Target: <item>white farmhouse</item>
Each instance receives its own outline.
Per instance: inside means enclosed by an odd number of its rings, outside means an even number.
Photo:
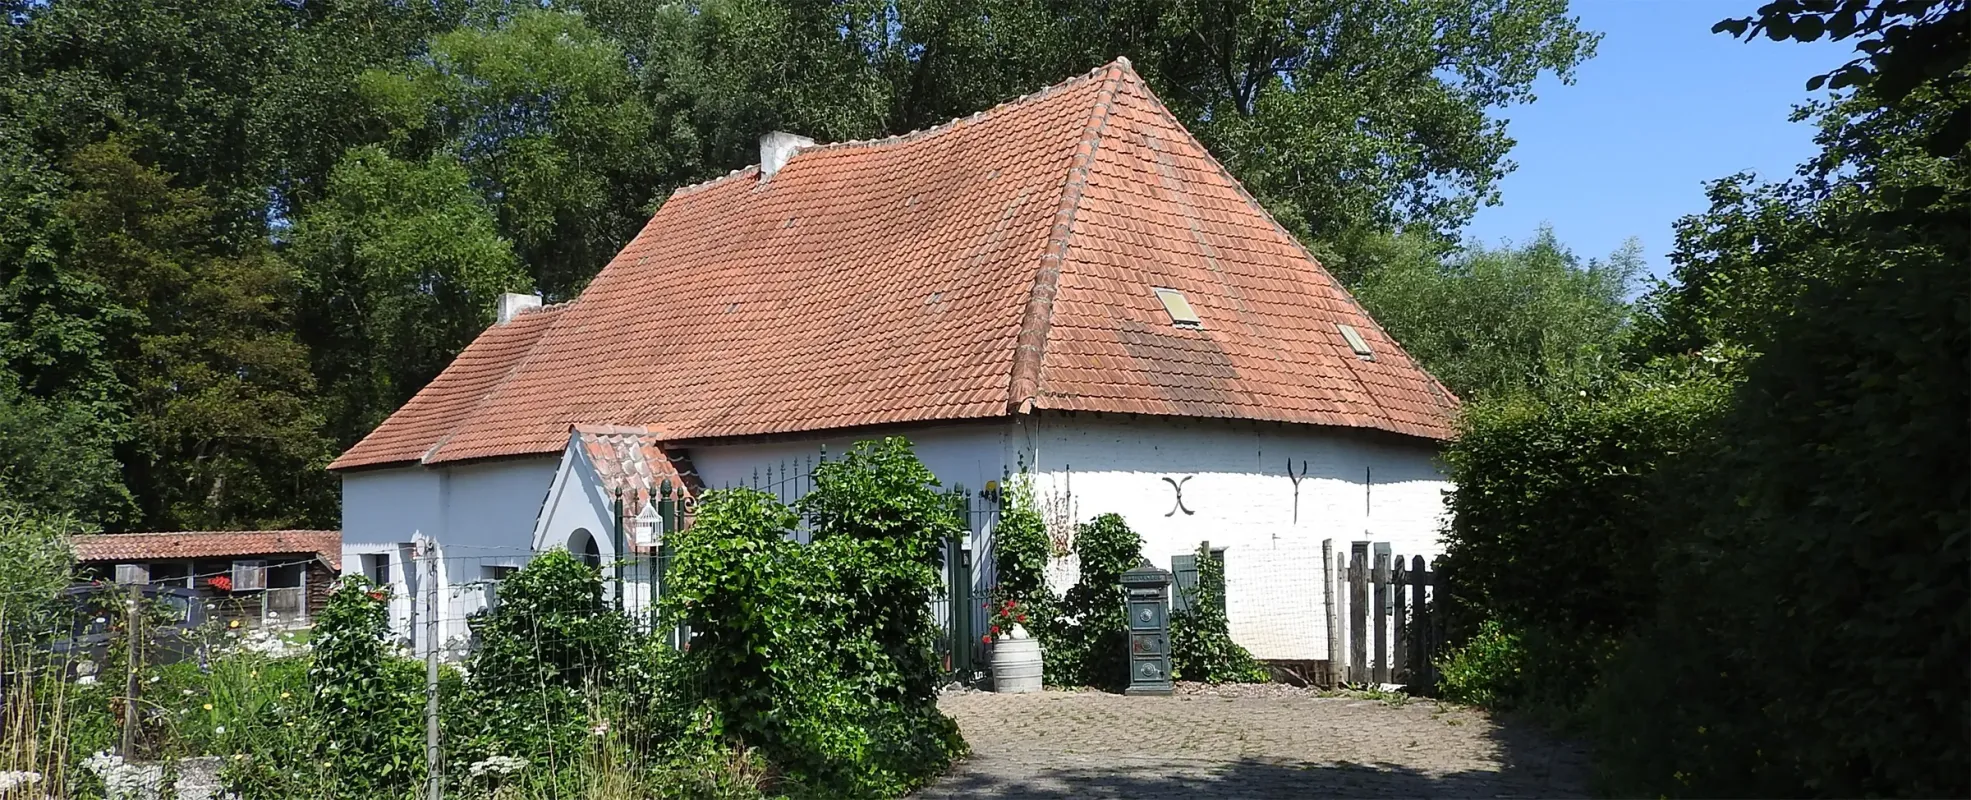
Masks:
[[[371,573],[409,597],[426,587],[405,561],[419,535],[436,546],[444,638],[481,599],[469,588],[556,546],[608,562],[644,554],[620,524],[666,481],[683,491],[743,483],[877,435],[904,434],[941,481],[976,491],[1024,468],[1057,526],[1116,511],[1144,536],[1147,556],[1162,566],[1206,540],[1225,549],[1233,635],[1262,658],[1325,659],[1320,542],[1386,541],[1398,553],[1434,554],[1446,483],[1434,461],[1458,401],[1406,354],[1313,258],[1254,201],[1121,62],[939,128],[891,138],[820,145],[783,133],[762,138],[761,165],[676,191],[576,300],[540,308],[537,297],[507,296],[497,320],[424,390],[332,465],[343,481],[344,571]],[[977,524],[969,547],[982,563],[990,549],[990,522]],[[634,607],[650,592],[634,573],[623,592]],[[393,612],[403,626],[418,612],[403,598]]]

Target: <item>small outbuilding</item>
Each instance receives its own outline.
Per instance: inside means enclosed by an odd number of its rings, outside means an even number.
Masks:
[[[342,532],[336,530],[283,530],[275,531],[203,531],[109,534],[76,536],[73,543],[81,577],[106,583],[159,585],[195,590],[212,600],[212,616],[222,620],[237,619],[250,626],[305,627],[324,609],[332,584],[341,571]]]

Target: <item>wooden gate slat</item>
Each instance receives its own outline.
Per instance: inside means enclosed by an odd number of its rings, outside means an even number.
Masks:
[[[1363,547],[1358,543],[1351,556],[1348,574],[1350,585],[1349,605],[1350,621],[1350,682],[1360,682],[1368,678],[1368,566]]]
[[[1407,628],[1406,599],[1406,586],[1408,582],[1405,559],[1399,555],[1395,558],[1391,577],[1393,606],[1392,627],[1391,682],[1410,685],[1413,673],[1408,657],[1407,647],[1409,639]]]
[[[1372,574],[1373,588],[1373,648],[1372,681],[1377,684],[1389,683],[1388,609],[1390,554],[1386,552],[1377,552],[1374,556],[1374,565]]]

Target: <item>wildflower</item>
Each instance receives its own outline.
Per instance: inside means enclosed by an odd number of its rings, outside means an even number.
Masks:
[[[991,639],[990,635],[982,635],[981,638],[982,643],[990,644]]]
[[[609,729],[609,724],[607,720],[602,720],[591,731],[593,735],[600,736],[605,735]]]
[[[43,776],[39,772],[7,770],[9,771],[0,771],[0,795],[5,795],[17,789],[24,789],[41,781]]]
[[[191,696],[195,693],[190,689],[182,689],[181,691],[182,695],[187,696]]]
[[[284,691],[280,695],[280,699],[287,699],[291,697],[291,693]]]
[[[226,730],[225,726],[221,725],[215,727],[215,734],[220,735],[225,734]]]
[[[240,627],[241,623],[240,619],[234,619],[229,621],[228,628],[232,629],[236,629]]]
[[[203,704],[203,710],[210,711],[214,709],[213,704],[209,703]]]

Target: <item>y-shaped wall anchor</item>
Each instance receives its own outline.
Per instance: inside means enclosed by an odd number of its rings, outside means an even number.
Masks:
[[[1302,461],[1299,474],[1295,474],[1292,459],[1288,458],[1288,475],[1293,487],[1293,521],[1296,525],[1298,521],[1298,507],[1299,485],[1301,481],[1307,475],[1307,466],[1305,460]]]

